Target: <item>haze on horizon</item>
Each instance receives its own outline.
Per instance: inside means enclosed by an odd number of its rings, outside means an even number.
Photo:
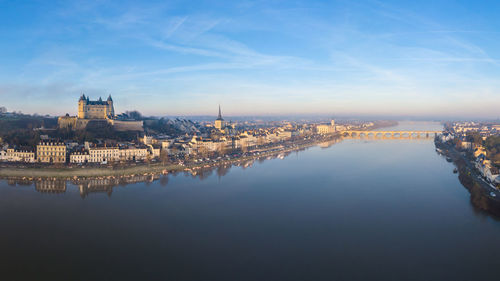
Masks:
[[[136,109],[147,115],[215,115],[219,103],[226,115],[332,114],[338,115],[429,116],[483,118],[498,118],[500,101],[500,21],[500,3],[493,1],[382,1],[294,1],[292,5],[287,1],[191,1],[183,3],[175,1],[0,1],[0,105],[12,110],[43,114],[76,114],[78,98],[82,92],[94,99],[112,94],[117,112]]]

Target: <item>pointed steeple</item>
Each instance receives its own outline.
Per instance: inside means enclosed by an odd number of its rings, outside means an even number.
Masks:
[[[109,95],[107,101],[113,101],[111,95]]]
[[[220,104],[219,107],[218,118],[215,120],[223,120],[222,117]]]

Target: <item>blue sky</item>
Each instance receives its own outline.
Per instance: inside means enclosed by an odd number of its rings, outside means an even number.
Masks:
[[[135,109],[149,115],[181,115],[216,114],[219,102],[227,115],[329,114],[334,115],[401,115],[479,118],[500,118],[500,3],[496,1],[195,1],[0,1],[0,104],[11,110],[43,114],[76,114],[76,103],[81,92],[95,98],[112,94],[118,112]]]

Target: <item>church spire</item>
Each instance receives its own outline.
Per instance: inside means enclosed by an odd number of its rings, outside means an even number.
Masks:
[[[222,117],[220,104],[219,103],[219,108],[218,117],[215,121],[214,125],[216,129],[222,130],[225,127],[225,123],[223,118]]]

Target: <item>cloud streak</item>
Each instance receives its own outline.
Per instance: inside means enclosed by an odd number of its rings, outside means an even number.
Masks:
[[[415,114],[429,114],[429,108],[442,112],[496,117],[496,111],[489,105],[500,102],[498,40],[500,36],[493,18],[487,19],[488,25],[457,24],[454,20],[458,11],[431,13],[415,6],[376,1],[364,2],[335,1],[326,3],[297,2],[293,4],[258,2],[209,6],[198,3],[188,7],[181,4],[157,2],[145,3],[99,1],[76,2],[61,8],[47,7],[48,13],[41,9],[29,18],[42,18],[37,23],[26,18],[0,34],[12,41],[0,46],[0,51],[6,54],[23,54],[5,58],[0,74],[0,93],[8,107],[29,111],[34,109],[13,97],[26,94],[37,100],[61,99],[61,108],[52,108],[48,102],[43,106],[49,113],[60,114],[74,107],[73,99],[82,91],[97,94],[112,93],[126,108],[133,106],[147,113],[168,114],[181,109],[193,114],[211,112],[206,105],[222,103],[247,113],[272,111],[283,112],[351,112],[361,114],[365,109],[369,115],[373,104],[392,112],[411,112]],[[472,96],[477,101],[475,106],[464,110],[463,103]],[[132,101],[141,99],[141,104],[135,105]],[[484,110],[478,110],[480,104],[484,104]]]

